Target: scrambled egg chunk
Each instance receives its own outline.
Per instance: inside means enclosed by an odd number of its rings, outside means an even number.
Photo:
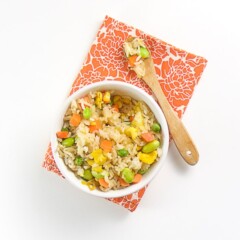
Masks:
[[[147,164],[151,164],[154,163],[155,159],[156,161],[157,155],[157,151],[154,151],[150,153],[145,153],[139,152],[138,155],[139,160]]]

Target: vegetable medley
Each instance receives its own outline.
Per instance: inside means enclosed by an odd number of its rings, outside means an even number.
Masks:
[[[143,176],[148,170],[152,164],[158,160],[162,153],[161,146],[162,137],[160,124],[156,121],[155,116],[144,102],[135,100],[128,96],[122,96],[118,95],[113,91],[95,92],[91,92],[84,97],[73,100],[65,114],[62,129],[56,133],[58,140],[58,153],[70,170],[73,171],[80,181],[91,189],[97,188],[102,191],[114,190],[124,188],[141,181]]]
[[[142,39],[131,37],[129,37],[123,45],[124,51],[126,56],[128,60],[128,64],[129,68],[135,71],[140,78],[144,76],[145,74],[145,67],[144,60],[150,57],[150,54]]]

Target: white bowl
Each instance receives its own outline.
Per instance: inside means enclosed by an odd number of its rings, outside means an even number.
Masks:
[[[133,85],[118,81],[105,80],[105,81],[95,83],[84,87],[80,89],[70,96],[66,100],[62,107],[56,123],[54,127],[53,132],[51,139],[51,145],[54,158],[58,168],[64,177],[71,183],[81,190],[87,193],[97,196],[107,198],[114,198],[128,195],[135,192],[139,190],[148,184],[156,175],[159,171],[163,164],[168,151],[169,139],[169,133],[167,123],[163,113],[159,106],[151,96],[141,89]],[[87,186],[82,184],[80,180],[76,177],[72,171],[70,171],[59,156],[57,150],[57,146],[58,144],[56,136],[56,132],[62,128],[63,120],[64,115],[69,105],[73,99],[83,96],[87,94],[91,91],[101,91],[103,90],[115,90],[119,94],[127,95],[137,100],[142,100],[147,104],[154,114],[157,120],[161,126],[163,138],[162,149],[163,153],[159,160],[154,165],[150,167],[149,171],[143,175],[143,179],[139,183],[130,185],[130,186],[123,189],[117,190],[111,190],[107,192],[103,192],[96,189],[91,191]]]

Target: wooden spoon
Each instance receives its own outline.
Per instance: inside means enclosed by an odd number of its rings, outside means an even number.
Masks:
[[[167,121],[170,133],[173,140],[179,152],[185,161],[190,165],[194,165],[198,162],[199,158],[199,154],[195,145],[189,134],[184,126],[182,122],[172,108],[165,96],[161,88],[157,78],[152,58],[150,53],[149,58],[143,59],[143,61],[145,68],[145,73],[142,78],[148,85],[151,89],[155,95]],[[135,38],[131,37],[127,39],[127,42],[131,41]]]
[[[172,108],[165,96],[159,84],[156,74],[153,61],[150,54],[150,57],[144,60],[145,68],[145,74],[142,79],[146,82],[151,89],[155,95],[167,121],[170,133],[173,140],[179,152],[185,161],[190,165],[194,165],[198,162],[199,158],[199,154],[197,149],[195,145],[188,132],[184,126],[182,122]]]

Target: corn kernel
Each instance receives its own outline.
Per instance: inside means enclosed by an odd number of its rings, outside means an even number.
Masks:
[[[94,121],[90,122],[91,127],[92,126],[95,126],[97,124],[95,123],[97,122]]]
[[[94,161],[89,159],[88,161],[87,159],[87,163],[91,166],[94,164]]]
[[[134,140],[137,138],[138,134],[138,130],[136,128],[132,127],[128,127],[125,131],[125,134],[129,137],[130,137]]]
[[[82,184],[87,186],[89,189],[90,191],[91,189],[91,191],[96,189],[96,186],[91,182],[81,181]]]
[[[94,162],[100,165],[102,165],[107,161],[107,157],[104,156],[103,153],[102,149],[98,149],[94,150],[91,154],[91,155],[94,159]]]
[[[98,166],[93,168],[92,169],[92,170],[98,173],[102,172],[103,171],[102,166]]]
[[[96,95],[95,103],[97,107],[101,109],[102,107],[102,93],[101,92],[97,92]]]
[[[103,99],[104,103],[110,103],[111,101],[110,97],[111,98],[110,92],[105,92],[103,96]]]

